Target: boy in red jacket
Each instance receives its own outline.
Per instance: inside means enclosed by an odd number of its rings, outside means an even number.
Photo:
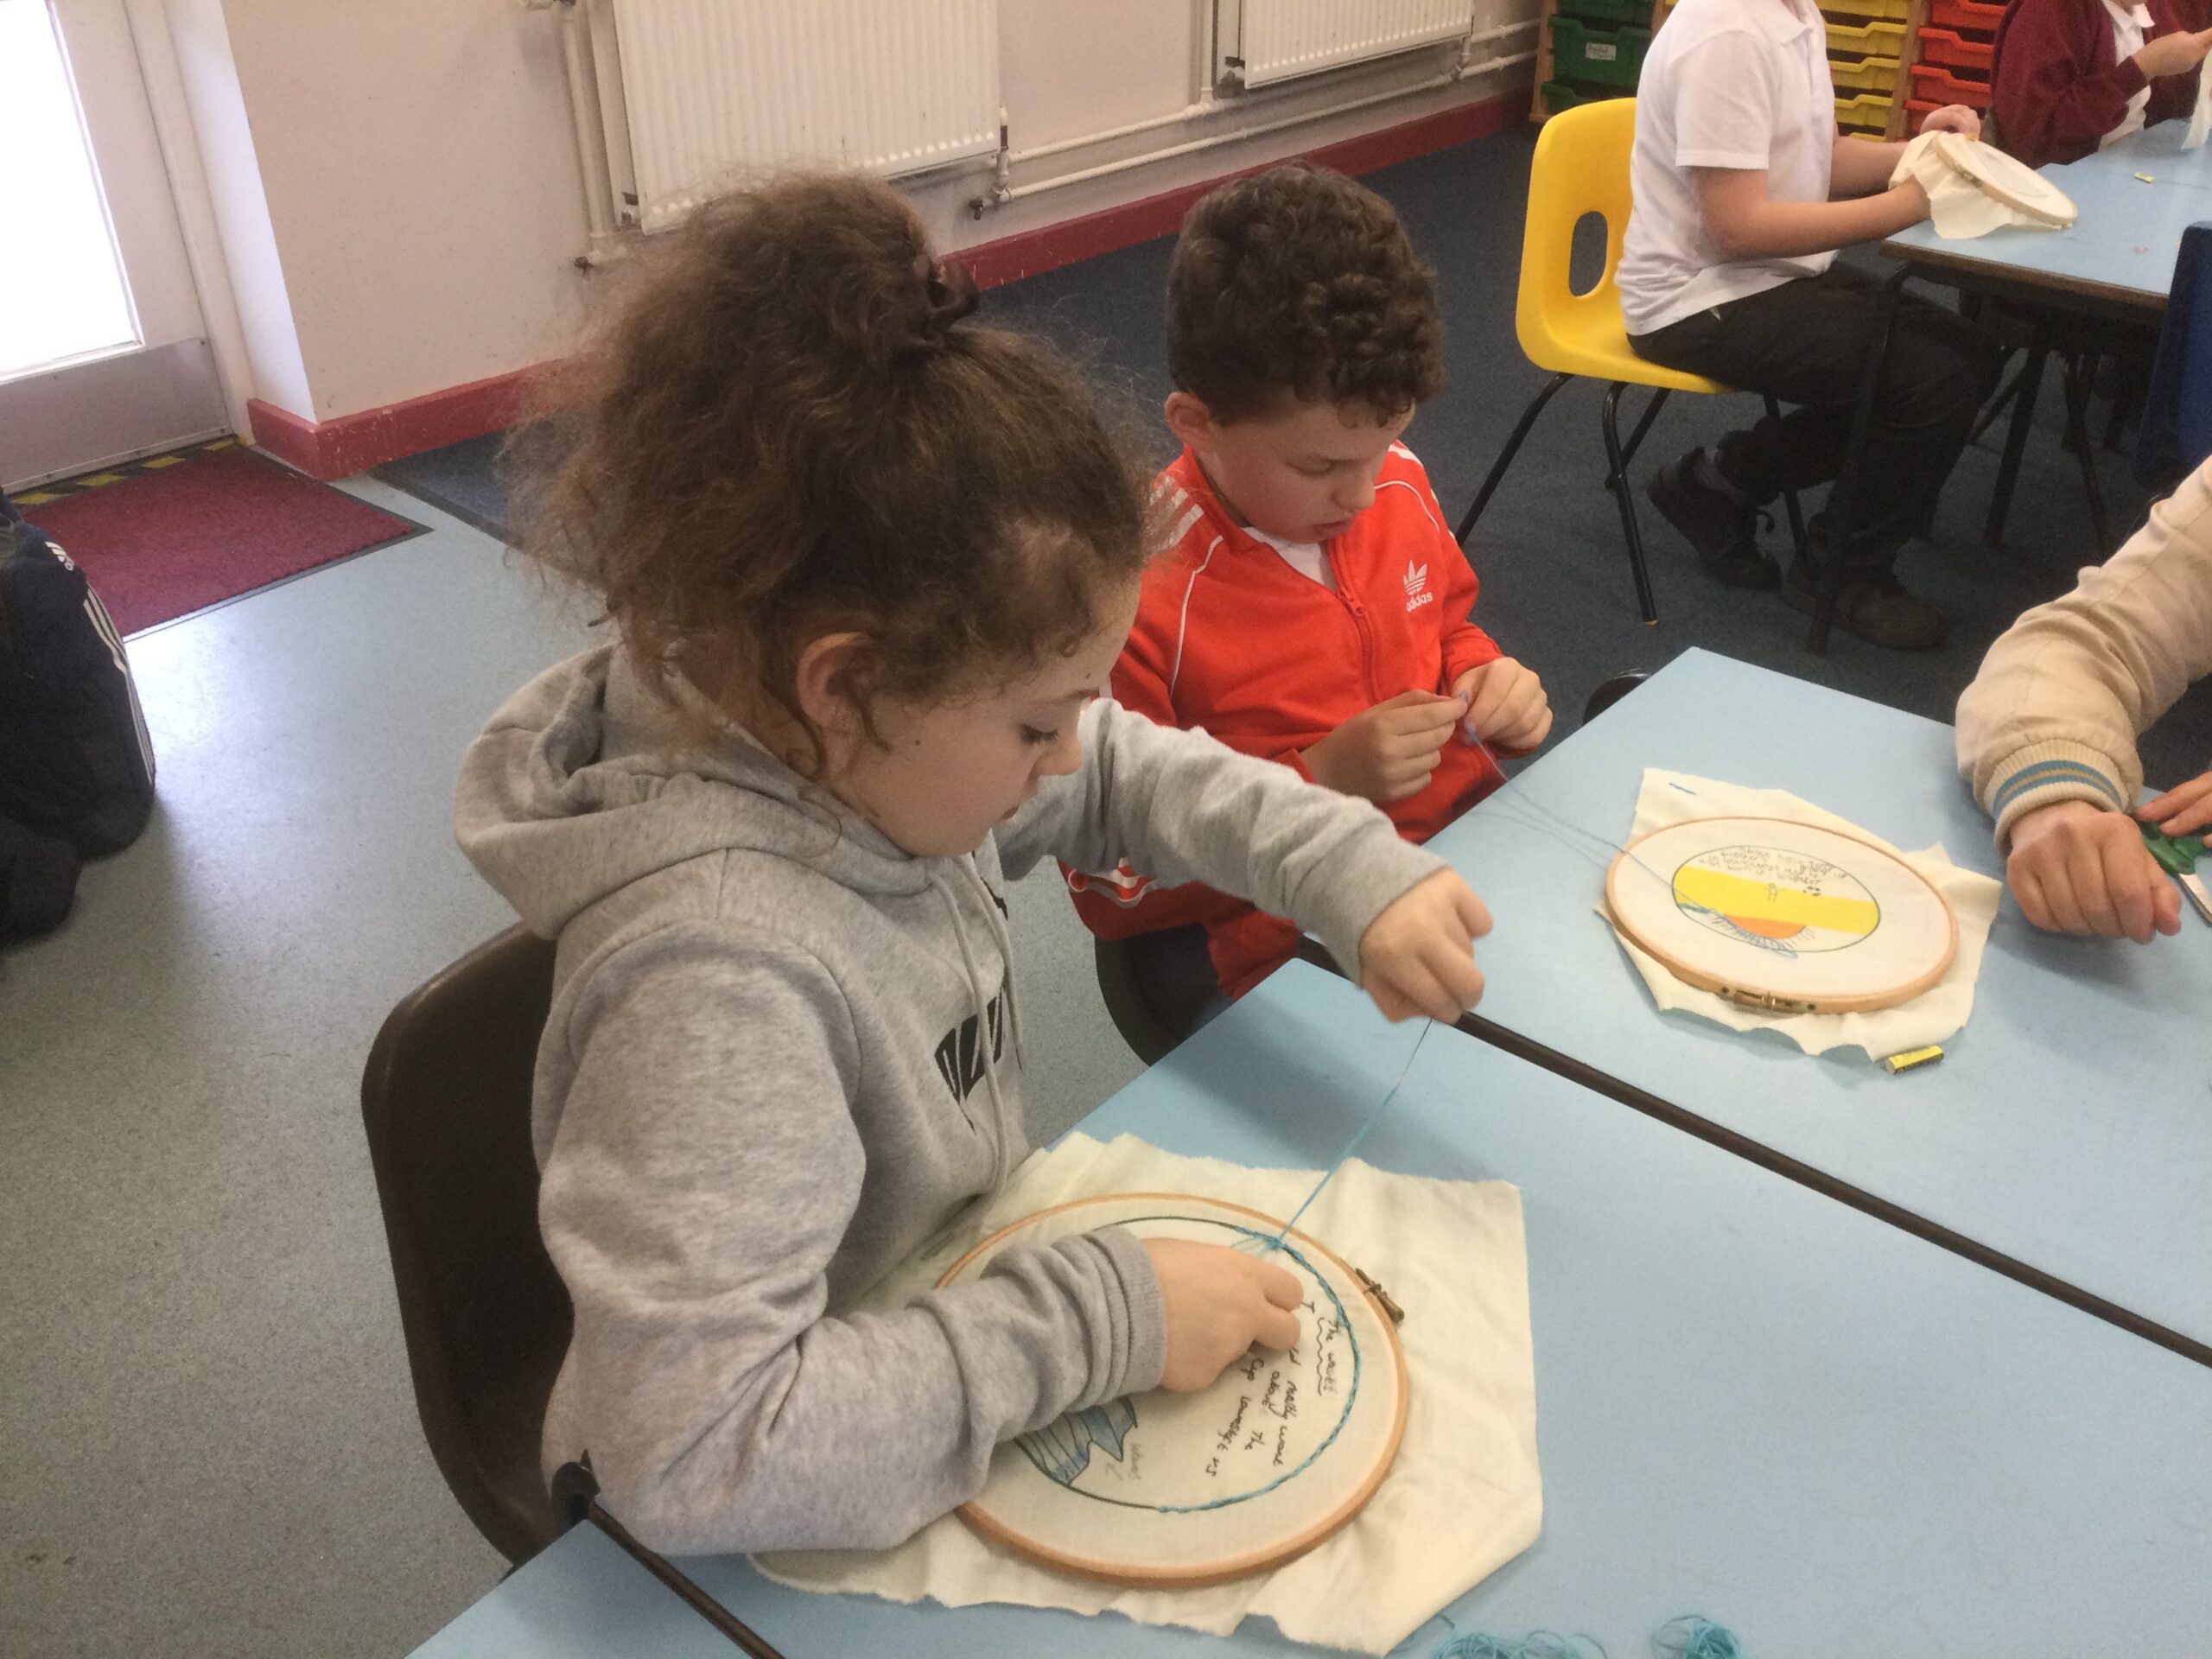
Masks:
[[[1194,207],[1181,232],[1167,279],[1168,426],[1185,447],[1154,485],[1170,550],[1148,569],[1134,628],[1111,677],[1114,696],[1161,724],[1201,728],[1234,749],[1281,761],[1310,779],[1380,804],[1409,840],[1424,841],[1498,783],[1498,776],[1460,727],[1507,753],[1534,749],[1552,722],[1541,682],[1467,619],[1478,587],[1418,461],[1398,440],[1420,404],[1442,390],[1441,327],[1430,278],[1386,202],[1344,176],[1295,162],[1219,188]],[[1218,985],[1236,997],[1294,951],[1296,927],[1196,884],[1166,887],[1125,867],[1106,875],[1066,873],[1079,914],[1106,938],[1202,922]]]
[[[2075,161],[2147,124],[2189,114],[2197,94],[2197,68],[2212,48],[2212,5],[2206,0],[2014,0],[1999,23],[1992,97],[1999,137],[2006,149],[2031,166]]]

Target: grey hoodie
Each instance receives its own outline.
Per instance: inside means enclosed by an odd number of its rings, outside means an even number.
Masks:
[[[888,1314],[850,1313],[855,1297],[1002,1181],[1027,1151],[1020,1104],[1021,1038],[1001,887],[1050,854],[1094,872],[1129,862],[1166,880],[1200,880],[1310,926],[1347,963],[1373,917],[1442,861],[1404,842],[1375,808],[1100,701],[1081,716],[1084,757],[965,858],[911,857],[736,730],[703,753],[616,648],[597,648],[549,670],[512,696],[467,753],[458,787],[455,828],[465,853],[537,933],[558,938],[554,1001],[537,1062],[533,1127],[545,1241],[575,1305],[575,1333],[550,1403],[543,1449],[547,1468],[588,1452],[610,1507],[651,1546],[674,1553],[893,1545],[978,1491],[995,1443],[1078,1408],[1158,1384],[1165,1356],[1160,1288],[1141,1246],[1117,1230],[1002,1255],[982,1278]]]

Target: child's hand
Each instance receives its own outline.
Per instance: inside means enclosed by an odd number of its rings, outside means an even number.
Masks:
[[[1223,1245],[1168,1237],[1142,1241],[1160,1282],[1166,1324],[1166,1363],[1160,1386],[1174,1391],[1192,1391],[1209,1386],[1226,1367],[1256,1344],[1280,1351],[1294,1345],[1301,1331],[1295,1312],[1303,1299],[1298,1281],[1282,1268]]]
[[[2026,814],[2013,825],[2006,880],[2030,923],[2043,929],[2148,943],[2155,931],[2172,935],[2179,931],[2179,895],[2143,843],[2138,823],[2129,816],[2076,800],[2056,803]]]
[[[2198,66],[2212,50],[2212,29],[2196,33],[2177,32],[2147,41],[2133,55],[2135,63],[2147,80],[2184,73]]]
[[[2190,835],[2212,828],[2212,772],[2208,772],[2137,808],[2136,817],[2169,836]]]
[[[1440,870],[1421,880],[1382,911],[1369,926],[1358,944],[1360,982],[1379,1009],[1393,1022],[1423,1014],[1449,1023],[1478,1002],[1484,983],[1472,957],[1472,941],[1491,931],[1491,918],[1482,901],[1453,871]]]
[[[1497,747],[1523,753],[1541,745],[1551,728],[1553,717],[1544,690],[1535,672],[1511,658],[1501,658],[1465,671],[1454,683],[1453,691],[1468,704],[1463,723],[1478,737]]]
[[[1983,124],[1980,115],[1970,107],[1961,105],[1948,105],[1930,112],[1923,122],[1922,130],[1950,131],[1971,139],[1980,139]]]
[[[1332,789],[1383,804],[1411,798],[1426,785],[1464,710],[1459,699],[1411,690],[1353,716],[1303,753],[1314,779]]]

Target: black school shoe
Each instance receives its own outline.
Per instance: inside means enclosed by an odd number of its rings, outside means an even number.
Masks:
[[[1690,543],[1706,572],[1727,586],[1754,589],[1774,588],[1781,580],[1777,561],[1758,546],[1757,530],[1760,522],[1772,523],[1768,515],[1698,480],[1694,468],[1701,450],[1695,449],[1654,473],[1646,486],[1646,496],[1669,524]]]
[[[1872,577],[1846,576],[1839,590],[1834,619],[1836,625],[1857,638],[1880,647],[1903,651],[1930,650],[1943,643],[1946,625],[1943,616],[1933,607],[1906,591],[1892,572]],[[1792,608],[1809,615],[1816,610],[1818,588],[1811,560],[1796,561],[1782,589],[1782,598]]]

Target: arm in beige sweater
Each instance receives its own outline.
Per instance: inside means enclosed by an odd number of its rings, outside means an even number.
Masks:
[[[2149,523],[2101,568],[2085,569],[2072,593],[2027,612],[1994,643],[1957,707],[1956,741],[1960,768],[1995,822],[1999,850],[2009,849],[2013,827],[2030,811],[2071,799],[2122,811],[2132,806],[2143,782],[2135,738],[2177,700],[2193,679],[2212,672],[2212,462],[2207,462],[2152,512]]]

